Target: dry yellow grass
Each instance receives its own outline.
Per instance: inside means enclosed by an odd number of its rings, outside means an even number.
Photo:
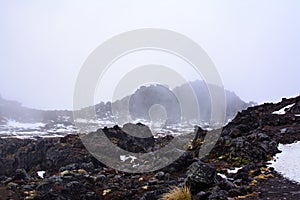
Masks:
[[[253,186],[257,185],[258,182],[255,180],[254,180],[248,185]]]
[[[244,199],[252,197],[256,197],[258,195],[257,192],[253,192],[253,193],[242,196],[239,196],[235,199]]]
[[[264,180],[269,178],[273,178],[274,176],[271,174],[261,174],[253,178],[258,179],[263,179]]]
[[[192,198],[190,190],[188,187],[184,186],[183,188],[175,187],[170,191],[169,192],[162,195],[161,200],[191,200]]]

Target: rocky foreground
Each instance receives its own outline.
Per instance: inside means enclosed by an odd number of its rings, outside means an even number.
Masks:
[[[70,135],[60,138],[15,139],[15,138],[0,139],[0,199],[59,199],[63,200],[72,199],[84,199],[89,200],[104,199],[141,199],[145,200],[160,199],[162,195],[168,192],[175,186],[181,187],[186,186],[190,189],[193,200],[194,199],[300,199],[300,185],[287,180],[271,168],[266,167],[268,163],[278,151],[278,143],[287,144],[300,140],[300,96],[289,99],[284,99],[278,104],[266,104],[249,108],[241,112],[228,124],[222,130],[221,136],[211,152],[201,159],[196,156],[207,135],[215,133],[197,128],[194,134],[195,138],[190,142],[189,149],[174,163],[156,172],[140,174],[133,174],[117,171],[106,166],[93,157],[86,149],[77,135]],[[148,152],[163,146],[172,140],[172,136],[156,138],[152,136],[146,139],[139,139],[124,133],[120,127],[103,128],[106,135],[112,142],[126,150],[134,152]],[[135,164],[133,159],[125,159],[124,164]],[[236,171],[227,170],[242,167]],[[135,126],[145,126],[139,124]],[[41,171],[45,171],[44,175]]]

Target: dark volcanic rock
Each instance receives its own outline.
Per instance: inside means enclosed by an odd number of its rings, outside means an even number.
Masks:
[[[140,124],[125,124],[123,128],[124,129],[122,129],[117,126],[116,125],[113,129],[111,128],[104,128],[103,131],[108,138],[114,143],[123,149],[131,152],[138,153],[142,153],[149,152],[154,145],[154,141],[155,141],[150,129],[146,126],[142,124],[138,123]]]
[[[211,131],[206,131],[200,128],[196,129],[194,140],[189,143],[189,150],[173,163],[159,171],[140,174],[131,174],[114,170],[104,165],[92,156],[85,148],[79,136],[71,135],[61,138],[50,138],[46,139],[38,138],[34,140],[6,139],[0,139],[0,199],[88,199],[92,200],[97,199],[159,199],[163,193],[167,192],[174,186],[181,186],[185,184],[191,188],[193,199],[225,199],[229,198],[276,199],[299,199],[299,185],[288,181],[271,169],[266,168],[266,162],[279,151],[277,147],[279,143],[291,143],[300,139],[300,117],[296,116],[299,112],[299,97],[284,100],[276,104],[266,104],[250,108],[237,114],[236,118],[223,128],[221,136],[210,154],[202,158],[197,158],[198,152],[204,142],[206,135],[215,133]],[[148,128],[140,124],[125,128],[115,127],[102,129],[105,134],[115,145],[132,152],[150,152],[158,149],[169,143],[174,137],[169,136],[154,138]],[[293,105],[281,114],[272,113],[289,105]],[[227,168],[232,169],[237,166],[243,166],[235,173],[228,173]],[[100,130],[87,135],[92,140],[100,134]],[[38,177],[36,172],[42,170],[47,171],[44,178]],[[159,162],[168,162],[168,156],[161,158]],[[101,150],[104,144],[100,140],[97,147]],[[171,157],[177,149],[166,152]],[[143,138],[138,137],[141,131]],[[128,161],[123,164],[133,164]],[[228,178],[222,178],[224,174]]]
[[[233,163],[237,166],[239,166],[252,162],[258,163],[266,161],[280,151],[277,149],[278,143],[291,143],[300,139],[300,119],[296,117],[294,113],[291,113],[292,110],[297,110],[300,98],[300,96],[292,99],[285,99],[281,102],[276,104],[266,104],[259,106],[249,108],[237,114],[233,121],[224,127],[222,131],[221,136],[214,148],[210,153],[209,158],[221,159],[229,163]],[[294,105],[284,114],[275,114],[274,112],[289,105]]]
[[[203,190],[211,186],[217,182],[216,175],[216,168],[211,165],[198,161],[199,162],[194,162],[189,168],[188,173],[187,171],[186,185],[190,187],[192,193],[195,194],[202,190]]]

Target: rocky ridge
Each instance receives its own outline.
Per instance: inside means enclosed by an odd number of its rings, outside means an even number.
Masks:
[[[117,171],[106,166],[93,157],[86,149],[77,135],[70,135],[60,138],[15,139],[15,138],[0,139],[0,179],[1,183],[0,192],[1,199],[144,199],[159,199],[163,193],[167,192],[174,186],[180,186],[187,185],[191,191],[194,199],[300,199],[300,186],[285,179],[271,168],[267,168],[267,163],[278,151],[278,143],[288,144],[300,140],[300,96],[294,98],[284,99],[280,102],[275,104],[270,103],[248,108],[240,113],[228,124],[222,129],[222,133],[215,146],[209,154],[202,158],[198,158],[197,154],[207,135],[215,133],[211,131],[206,131],[200,128],[196,129],[194,140],[190,143],[188,151],[181,156],[176,162],[156,172],[140,174],[133,174]],[[117,145],[132,152],[146,152],[151,151],[166,144],[172,140],[172,136],[156,138],[150,136],[145,140],[138,140],[134,137],[125,134],[121,127],[116,126],[112,128],[104,128],[103,130],[108,138]],[[123,164],[133,164],[131,159],[126,159]],[[39,176],[40,171],[45,171],[43,177]],[[229,170],[239,167],[235,172]]]

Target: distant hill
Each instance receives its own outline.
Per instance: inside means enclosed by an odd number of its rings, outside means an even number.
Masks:
[[[197,98],[198,104],[199,102],[200,117],[202,121],[206,121],[209,120],[211,113],[211,101],[209,91],[204,81],[197,80],[181,86],[175,88],[173,91],[180,96],[182,96],[182,100],[188,101],[184,103],[189,106],[189,98],[192,98],[185,92],[188,91],[189,84],[193,89]],[[252,102],[247,103],[242,100],[233,92],[226,90],[225,89],[226,107],[226,120],[234,118],[234,117],[237,113],[237,112],[245,109],[250,106],[252,106],[256,103]],[[194,109],[196,108],[191,107],[190,110]],[[218,86],[214,86],[212,87],[216,87]]]
[[[68,123],[72,122],[72,113],[71,111],[63,110],[50,110],[52,111],[41,110],[24,107],[21,103],[16,101],[6,100],[0,96],[0,121],[4,122],[9,119],[14,120],[19,122],[30,123],[41,122],[45,123],[58,122],[64,123],[62,122],[68,122]]]
[[[123,118],[130,114],[133,120],[143,119],[148,120],[150,119],[149,114],[149,109],[156,104],[162,105],[165,109],[168,120],[167,122],[173,123],[177,123],[181,121],[181,116],[183,116],[187,122],[197,119],[197,114],[196,110],[199,109],[200,117],[200,121],[209,123],[211,115],[211,101],[208,89],[204,81],[197,80],[177,87],[172,90],[162,85],[157,85],[143,86],[137,89],[130,97],[128,96],[112,104],[116,114]],[[254,104],[253,102],[247,103],[242,100],[233,92],[225,90],[226,102],[227,109],[226,114],[226,120],[232,119],[237,113],[237,112],[245,109]],[[98,105],[103,110],[112,110],[108,108],[103,109],[104,103],[102,106]],[[190,88],[192,88],[194,92],[191,94]],[[123,109],[129,106],[129,109]],[[193,94],[197,97],[196,98],[192,96]],[[110,104],[106,106],[112,106]],[[183,109],[185,113],[182,113]]]
[[[181,122],[182,110],[182,104],[185,104],[185,112],[184,116],[185,120],[192,120],[196,118],[194,114],[197,109],[194,104],[190,102],[192,98],[187,90],[191,85],[198,101],[198,107],[200,111],[200,120],[203,122],[209,122],[211,111],[211,106],[209,94],[206,84],[202,81],[195,81],[177,87],[172,90],[162,85],[157,85],[143,86],[139,88],[130,96],[125,97],[112,103],[110,102],[101,102],[95,105],[96,114],[99,120],[104,120],[113,121],[114,117],[118,117],[123,120],[123,123],[128,122],[128,114],[130,114],[132,120],[137,120],[142,119],[149,120],[149,109],[156,104],[162,105],[165,109],[167,116],[167,122],[172,123],[176,123]],[[33,109],[22,106],[20,102],[14,101],[6,100],[0,96],[0,124],[4,124],[8,120],[14,120],[20,122],[31,123],[40,122],[48,124],[55,123],[61,123],[68,124],[73,123],[73,115],[72,111],[66,110],[49,110],[51,111]],[[227,105],[226,120],[231,119],[235,116],[237,112],[248,107],[253,104],[242,101],[235,93],[225,90]],[[85,108],[87,116],[90,108]]]

